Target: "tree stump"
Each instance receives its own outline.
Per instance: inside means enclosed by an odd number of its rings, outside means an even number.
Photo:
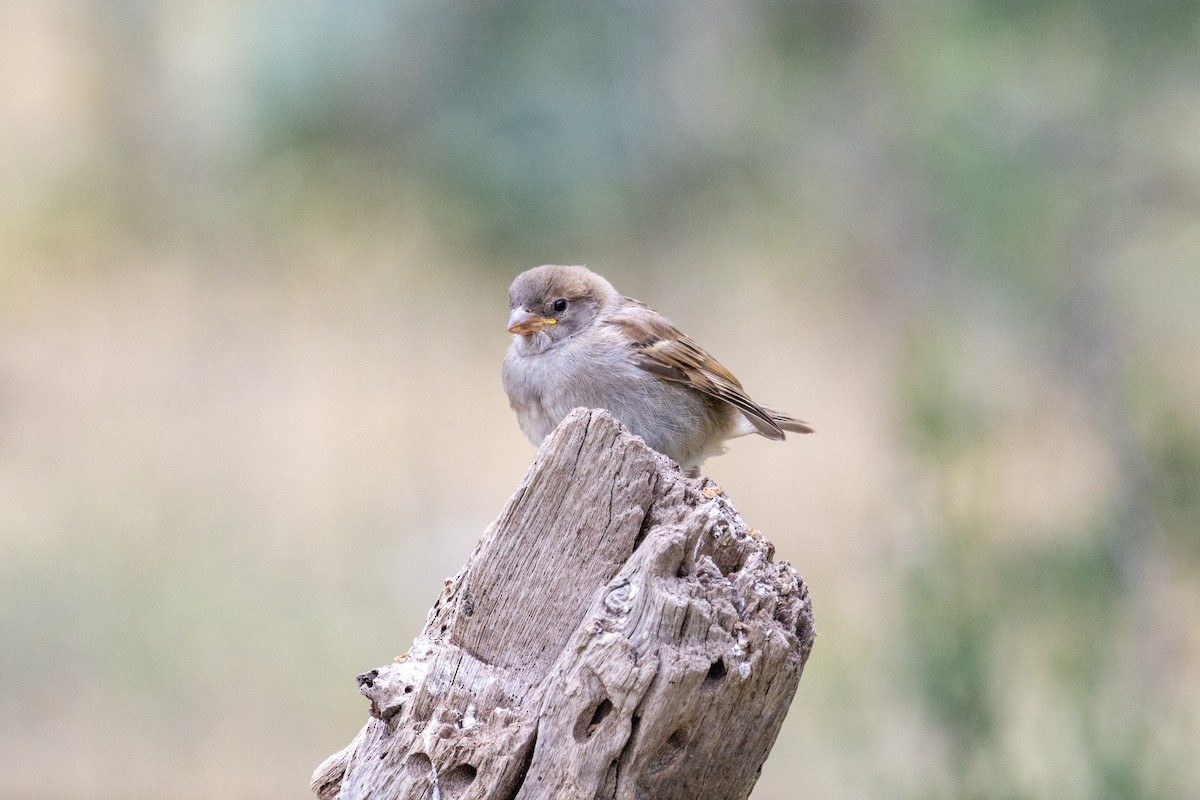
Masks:
[[[410,650],[393,663],[358,676],[359,689],[370,701],[370,719],[350,745],[324,762],[313,775],[312,788],[321,800],[375,798],[526,800],[537,798],[719,799],[748,797],[782,723],[814,641],[813,617],[807,587],[788,563],[773,563],[773,545],[746,525],[727,499],[707,479],[687,479],[673,461],[649,448],[603,410],[575,409],[543,444],[523,481],[455,578],[447,582]]]

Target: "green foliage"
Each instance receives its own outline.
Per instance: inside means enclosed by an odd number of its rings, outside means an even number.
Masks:
[[[908,576],[909,623],[904,632],[910,654],[911,677],[918,696],[952,744],[954,762],[967,765],[978,750],[990,744],[997,725],[993,671],[1000,666],[994,634],[1000,619],[995,610],[994,576],[972,564],[964,540],[954,539]]]
[[[1173,556],[1188,558],[1194,563],[1200,561],[1200,527],[1196,524],[1200,517],[1200,427],[1185,418],[1179,410],[1168,408],[1155,421],[1146,438],[1147,450],[1147,464],[1148,504],[1153,510],[1169,542]]]

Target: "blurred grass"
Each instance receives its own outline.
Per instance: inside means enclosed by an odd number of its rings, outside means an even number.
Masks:
[[[515,486],[530,457],[498,383],[507,281],[537,262],[585,262],[668,315],[734,369],[755,396],[812,420],[820,434],[784,445],[742,440],[707,469],[810,582],[821,635],[789,718],[753,797],[1179,798],[1200,794],[1193,744],[1200,733],[1200,405],[1200,56],[1200,15],[1191,3],[841,2],[604,6],[531,0],[485,7],[409,3],[49,2],[18,0],[0,8],[0,678],[0,735],[14,797],[304,797],[310,769],[351,738],[366,715],[351,678],[405,650],[436,593]]]

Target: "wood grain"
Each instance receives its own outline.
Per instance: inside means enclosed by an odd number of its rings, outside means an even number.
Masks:
[[[521,484],[454,579],[446,585],[409,651],[394,663],[359,676],[360,689],[370,702],[370,720],[350,745],[324,762],[313,775],[313,790],[322,800],[372,798],[531,800],[538,798],[713,798],[748,797],[790,705],[815,636],[807,587],[787,562],[773,562],[773,546],[746,525],[731,504],[705,479],[688,479],[671,460],[652,450],[604,411],[577,409],[547,438]]]

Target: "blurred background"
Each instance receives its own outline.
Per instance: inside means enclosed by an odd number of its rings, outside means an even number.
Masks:
[[[743,439],[705,469],[810,584],[820,638],[754,798],[1179,798],[1200,796],[1200,81],[1200,6],[1178,0],[1114,2],[964,0],[633,3],[562,2],[9,0],[0,5],[0,738],[6,795],[23,798],[307,798],[311,769],[350,740],[367,717],[353,677],[405,651],[435,597],[519,482],[532,457],[499,384],[509,281],[537,263],[585,263],[669,316],[738,374],[754,396],[813,422],[819,433],[783,443]]]

